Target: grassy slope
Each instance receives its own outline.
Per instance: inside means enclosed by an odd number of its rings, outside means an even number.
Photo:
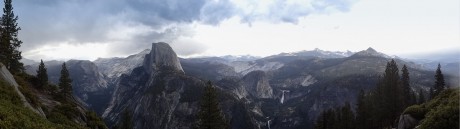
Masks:
[[[57,129],[64,129],[62,128],[73,129],[96,128],[102,129],[107,128],[102,120],[93,112],[87,112],[81,115],[85,115],[87,119],[86,125],[82,125],[77,123],[73,121],[73,119],[79,117],[78,112],[76,109],[76,104],[72,102],[60,101],[61,104],[56,106],[51,109],[50,107],[44,107],[38,100],[36,94],[30,88],[31,83],[25,80],[30,80],[33,76],[22,75],[24,76],[17,76],[15,77],[19,84],[20,91],[24,94],[29,102],[35,107],[39,106],[45,109],[46,119],[40,116],[26,107],[24,107],[18,95],[15,91],[14,88],[3,80],[0,79],[0,128],[13,128],[11,129],[17,128],[26,129],[30,128]]]
[[[44,118],[40,117],[39,115],[27,108],[23,106],[21,101],[19,97],[12,86],[11,86],[2,80],[0,80],[0,128],[46,128],[50,129],[57,128],[71,128],[73,127],[53,123]]]

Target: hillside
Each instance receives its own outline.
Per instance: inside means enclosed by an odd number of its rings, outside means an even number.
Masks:
[[[414,128],[415,127],[418,129],[459,129],[459,117],[460,109],[459,104],[460,92],[458,88],[454,89],[449,89],[442,92],[437,96],[431,100],[425,103],[419,105],[415,105],[408,107],[400,117],[398,129]]]
[[[56,94],[55,86],[51,84],[49,89],[37,89],[35,83],[36,77],[28,75],[24,73],[14,76],[0,63],[1,70],[0,83],[0,128],[39,128],[60,129],[64,128],[75,129],[82,129],[87,128],[102,129],[107,128],[104,123],[95,113],[88,110],[79,104],[79,102],[74,99],[65,99]]]

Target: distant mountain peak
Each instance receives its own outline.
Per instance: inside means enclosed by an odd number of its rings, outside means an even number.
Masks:
[[[352,56],[350,55],[354,54],[354,53],[350,51],[343,52],[339,51],[330,51],[324,50],[317,48],[312,49],[314,50],[304,50],[295,52],[287,53],[281,53],[277,55],[274,55],[266,57],[264,58],[271,58],[287,56],[308,57],[312,57],[329,58],[342,58]]]
[[[315,48],[314,51],[324,51],[318,48]]]
[[[372,52],[378,52],[376,50],[371,47],[370,47],[365,51]]]
[[[391,58],[391,57],[385,54],[381,53],[377,51],[371,47],[368,48],[368,49],[358,52],[351,56],[357,57],[355,56],[364,57],[378,57]]]

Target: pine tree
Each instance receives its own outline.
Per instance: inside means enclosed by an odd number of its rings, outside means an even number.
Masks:
[[[377,121],[382,122],[378,125],[384,126],[381,128],[386,128],[392,126],[394,121],[399,115],[402,112],[404,103],[402,93],[402,88],[400,83],[399,72],[396,62],[392,59],[389,63],[388,61],[383,77],[381,81],[380,79],[375,92],[375,98],[373,98],[377,105],[375,109],[373,109],[376,114]]]
[[[430,94],[429,100],[433,99],[435,96],[434,90],[431,86],[429,90],[429,96]]]
[[[446,89],[444,77],[442,73],[440,64],[439,63],[435,74],[435,79],[434,92],[434,96],[436,96],[440,93],[445,89]]]
[[[385,106],[388,110],[388,115],[386,119],[384,119],[385,124],[391,126],[393,121],[398,117],[400,113],[403,108],[402,106],[401,93],[401,88],[399,85],[399,71],[396,62],[392,59],[387,65],[383,78],[384,93],[385,97],[384,98]]]
[[[355,116],[352,110],[349,102],[346,102],[344,106],[342,107],[338,107],[334,109],[329,109],[322,112],[321,113],[317,119],[314,126],[315,129],[355,129],[356,125],[355,120],[356,122]]]
[[[339,128],[338,125],[337,115],[336,111],[332,109],[327,109],[329,110],[322,111],[315,123],[314,128],[315,129],[334,129]]]
[[[22,41],[18,39],[18,31],[22,29],[17,24],[18,17],[16,16],[15,15],[13,11],[12,0],[4,0],[4,4],[3,13],[0,23],[1,27],[0,28],[1,29],[0,34],[0,61],[13,73],[17,73],[22,72],[24,68],[22,63],[19,61],[22,59],[21,52],[18,50],[22,43]]]
[[[41,61],[38,68],[37,72],[37,76],[39,83],[39,87],[42,88],[46,87],[48,83],[48,77],[47,70],[44,63],[43,64],[43,60],[41,60]]]
[[[355,129],[355,118],[354,114],[351,109],[351,107],[349,102],[346,102],[344,106],[341,108],[339,108],[340,114],[339,120],[339,125],[338,127],[342,129]]]
[[[402,84],[402,95],[404,104],[403,106],[404,108],[409,106],[415,104],[415,100],[413,99],[413,95],[414,95],[412,91],[411,92],[410,83],[409,73],[407,68],[406,65],[403,65],[402,72],[401,82]]]
[[[364,91],[365,90],[360,90],[357,100],[356,111],[356,123],[358,123],[359,124],[355,127],[358,129],[367,129],[368,125],[367,127],[368,122],[369,124],[368,120],[370,117],[368,113],[368,109],[365,98],[366,98]]]
[[[72,97],[72,86],[71,84],[72,80],[70,78],[69,73],[66,66],[65,61],[62,66],[60,79],[59,80],[59,88],[61,89],[61,93],[64,97],[69,98],[67,97]]]
[[[201,107],[198,115],[199,119],[198,128],[203,129],[228,129],[229,127],[228,123],[224,116],[223,115],[221,110],[219,107],[218,96],[217,92],[214,87],[210,81],[208,81],[207,84],[204,89],[204,94],[201,103]]]
[[[422,89],[420,89],[419,93],[418,102],[416,103],[420,104],[424,103],[426,101],[424,93]]]

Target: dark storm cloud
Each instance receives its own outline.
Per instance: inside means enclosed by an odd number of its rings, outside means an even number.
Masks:
[[[275,0],[274,4],[270,5],[268,12],[257,12],[247,11],[236,2],[225,0],[21,0],[13,2],[14,10],[19,17],[19,26],[21,26],[20,37],[24,42],[22,49],[26,51],[34,49],[44,45],[51,45],[65,42],[77,44],[82,43],[112,43],[115,45],[109,45],[112,52],[119,54],[129,54],[150,47],[151,43],[160,41],[171,42],[182,36],[189,36],[193,35],[193,30],[187,25],[193,22],[197,22],[205,24],[216,25],[222,21],[234,16],[238,16],[242,18],[242,22],[250,23],[259,20],[268,20],[278,22],[285,22],[296,23],[299,17],[306,16],[311,13],[317,13],[329,8],[333,8],[340,11],[347,11],[352,2],[345,0],[318,0],[308,1],[309,5],[292,4],[284,0]],[[116,28],[120,26],[127,28],[147,29],[141,33],[143,34],[132,32],[123,35],[122,30]],[[203,50],[192,49],[194,51],[186,50],[177,53],[190,54],[194,54]],[[117,38],[109,34],[120,32],[119,36],[124,38]],[[248,0],[252,4],[257,7],[258,1],[252,0]],[[191,44],[195,43],[191,40]]]

